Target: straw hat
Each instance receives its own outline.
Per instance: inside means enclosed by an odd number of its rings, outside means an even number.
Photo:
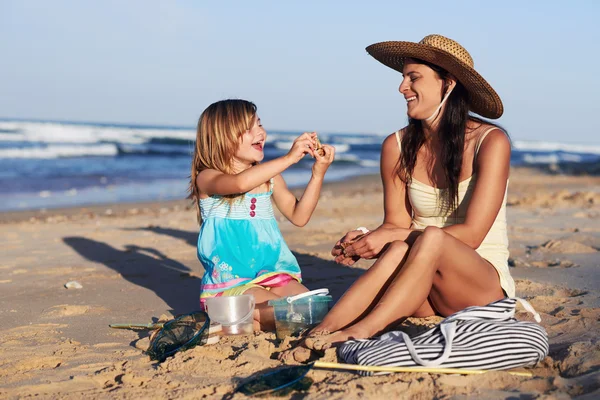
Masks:
[[[372,44],[366,48],[368,53],[383,64],[402,73],[405,58],[413,58],[420,59],[441,67],[453,75],[466,89],[470,95],[470,106],[472,111],[484,117],[495,119],[499,118],[503,113],[503,105],[501,99],[491,86],[480,74],[475,71],[472,57],[459,43],[443,36],[434,34],[426,36],[418,43],[402,41],[391,41]]]

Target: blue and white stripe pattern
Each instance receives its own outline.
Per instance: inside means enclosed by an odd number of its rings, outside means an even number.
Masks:
[[[219,218],[239,220],[274,219],[274,213],[271,201],[271,197],[272,191],[261,193],[246,193],[243,197],[237,198],[230,202],[226,199],[220,196],[213,196],[200,200],[200,207],[202,220],[207,220],[210,218]]]
[[[347,363],[363,365],[404,367],[409,366],[436,366],[451,368],[498,370],[535,365],[547,355],[549,349],[547,333],[542,326],[533,322],[519,321],[514,318],[516,302],[520,300],[526,309],[534,314],[536,321],[540,321],[539,316],[526,301],[516,298],[506,298],[482,307],[470,307],[453,314],[431,329],[412,338],[402,331],[389,332],[376,339],[354,340],[346,342],[338,348],[338,356]],[[371,375],[371,372],[361,371],[361,375]]]

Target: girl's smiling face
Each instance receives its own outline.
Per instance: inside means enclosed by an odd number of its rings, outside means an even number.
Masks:
[[[247,168],[263,160],[264,158],[264,146],[267,134],[262,125],[260,119],[257,114],[250,129],[244,132],[240,138],[238,148],[235,154],[235,160],[240,164]]]
[[[426,65],[417,63],[413,60],[407,58],[404,65],[403,72],[403,80],[399,88],[400,93],[404,96],[407,103],[407,113],[410,118],[420,120],[424,120],[431,116],[436,110],[443,98],[445,91],[449,82],[445,82],[438,74],[438,73]]]

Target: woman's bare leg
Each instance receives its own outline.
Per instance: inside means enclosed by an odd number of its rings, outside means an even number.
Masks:
[[[367,338],[375,335],[391,324],[412,315],[423,307],[428,297],[432,304],[439,313],[446,316],[469,306],[484,305],[504,297],[497,272],[492,265],[482,258],[470,247],[438,228],[428,227],[413,245],[406,261],[378,303],[368,315],[353,325],[330,335],[305,341],[307,346],[316,350],[322,350],[334,344],[351,339]]]
[[[311,330],[306,340],[310,340],[310,336],[334,332],[354,323],[369,312],[375,305],[397,273],[408,252],[409,247],[406,243],[398,241],[392,243],[381,257],[362,275],[358,278],[329,312],[321,323]],[[279,354],[279,359],[288,362],[306,362],[311,356],[310,350],[301,342],[298,346]],[[423,314],[434,315],[426,301],[422,312]]]
[[[411,315],[411,317],[422,318],[424,318],[432,316],[439,315],[439,314],[431,304],[431,301],[428,297],[425,302]]]
[[[325,317],[323,321],[310,332],[314,333],[321,332],[334,332],[341,329],[354,322],[367,312],[376,304],[376,300],[382,295],[385,289],[391,282],[409,250],[409,246],[405,242],[397,241],[390,244],[388,248],[374,264],[362,275],[355,281]]]

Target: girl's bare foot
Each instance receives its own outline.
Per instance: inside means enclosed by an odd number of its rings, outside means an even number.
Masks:
[[[329,334],[324,334],[307,337],[303,344],[309,349],[317,351],[323,351],[333,346],[336,346],[348,340],[355,339],[364,339],[371,336],[369,333],[352,327]]]

